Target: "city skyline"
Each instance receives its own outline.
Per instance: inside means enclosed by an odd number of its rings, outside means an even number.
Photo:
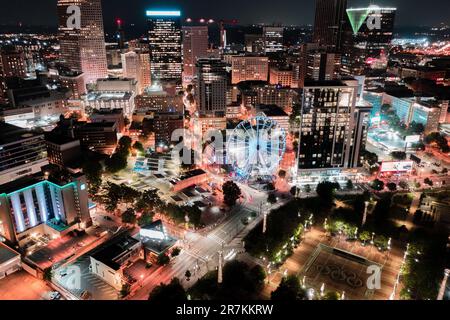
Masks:
[[[110,0],[104,10],[104,20],[105,26],[112,26],[116,18],[120,17],[126,25],[134,24],[142,28],[146,23],[145,10],[152,7],[171,8],[181,9],[182,17],[224,19],[237,19],[241,24],[276,23],[282,23],[286,25],[305,25],[314,23],[314,16],[315,0],[282,0],[278,2],[279,6],[274,10],[270,0],[257,1],[258,15],[254,14],[256,0],[250,0],[243,3],[236,0],[227,1],[223,3],[219,2],[214,5],[214,10],[210,10],[209,2],[205,0],[197,0],[179,1],[175,0],[165,1],[153,1],[139,0],[126,3],[126,10],[124,10],[123,3],[119,0]],[[354,7],[368,5],[375,3],[382,6],[387,5],[397,7],[402,13],[397,20],[397,26],[417,26],[417,16],[421,17],[419,26],[429,26],[450,22],[446,19],[447,5],[445,0],[431,0],[426,2],[418,0],[382,0],[378,1],[354,0],[348,0],[349,7]],[[22,0],[1,4],[5,10],[0,11],[0,21],[5,25],[16,25],[20,23],[24,25],[57,27],[57,16],[55,8],[56,0],[42,0],[38,2],[30,0]],[[38,10],[42,10],[39,15],[33,14]]]

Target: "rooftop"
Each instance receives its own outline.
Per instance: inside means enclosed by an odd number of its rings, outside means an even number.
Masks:
[[[92,254],[92,258],[103,263],[111,268],[115,270],[119,270],[121,268],[120,259],[130,251],[140,241],[127,234],[113,239],[102,246],[99,250]]]
[[[18,256],[19,256],[19,253],[18,253],[1,242],[0,243],[0,265],[1,265],[8,262]]]
[[[43,135],[42,133],[38,133],[9,124],[8,123],[0,122],[0,145],[4,145],[16,142],[34,137],[40,136],[44,136]]]

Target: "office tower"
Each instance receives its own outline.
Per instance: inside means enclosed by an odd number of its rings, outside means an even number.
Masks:
[[[139,56],[136,52],[132,51],[126,53],[123,53],[121,56],[123,74],[122,74],[124,78],[128,78],[138,80],[138,76],[140,69],[140,60]]]
[[[232,84],[237,84],[243,81],[267,81],[268,77],[269,65],[269,61],[267,57],[253,56],[231,56],[232,74]]]
[[[225,112],[226,108],[227,77],[226,64],[218,58],[203,58],[198,60],[197,65],[197,72],[198,90],[196,98],[197,98],[197,104],[199,107],[200,113],[206,114],[210,114],[218,111]]]
[[[5,47],[1,48],[0,55],[0,77],[8,78],[9,77],[13,77],[26,78],[26,67],[25,62],[24,53],[18,50],[13,46]]]
[[[306,53],[306,78],[313,80],[321,81],[326,80],[333,80],[338,78],[341,66],[341,54],[337,53],[331,53],[318,50],[314,50]]]
[[[388,53],[392,38],[395,19],[396,8],[384,8],[376,6],[370,6],[368,7],[347,9],[348,18],[345,27],[345,32],[342,50],[343,52],[341,73],[348,75],[363,75],[380,64],[374,63]],[[376,23],[377,18],[380,22],[379,27]]]
[[[150,57],[152,82],[173,82],[181,82],[182,76],[182,43],[181,32],[180,11],[154,11],[147,11],[148,24],[149,30],[148,36],[149,40]]]
[[[138,74],[139,90],[142,93],[145,89],[150,87],[152,83],[151,82],[151,72],[150,55],[148,51],[142,51],[137,55],[139,55],[140,65],[140,69]]]
[[[272,53],[276,52],[284,50],[283,49],[283,39],[284,29],[283,27],[271,26],[266,26],[264,27],[263,28],[263,39],[264,43],[265,53]]]
[[[13,46],[6,46],[0,49],[0,103],[7,103],[7,87],[6,83],[8,78],[13,77],[26,78],[26,68],[24,56],[23,52],[19,51]]]
[[[207,57],[208,43],[208,26],[183,26],[182,30],[183,38],[183,83],[187,84],[191,83],[193,79],[197,72],[196,69],[196,64],[198,59]]]
[[[41,171],[41,167],[48,164],[46,146],[44,134],[32,132],[6,123],[0,122],[0,185]]]
[[[350,161],[350,151],[354,122],[353,116],[354,116],[357,93],[357,85],[346,84],[340,81],[330,81],[312,82],[306,81],[303,90],[302,104],[301,111],[301,121],[299,131],[298,168],[301,172],[302,170],[336,168],[348,168]]]
[[[270,74],[269,81],[271,85],[276,85],[282,87],[293,87],[294,71],[295,71],[293,68],[289,67],[274,67],[270,68]]]
[[[81,174],[71,176],[66,174],[58,180],[54,177],[48,177],[47,181],[41,173],[31,177],[22,179],[9,183],[0,186],[0,220],[3,226],[4,237],[13,243],[18,244],[21,248],[34,241],[30,236],[39,235],[62,236],[64,230],[73,225],[87,225],[91,224],[88,201],[86,178]]]
[[[101,0],[58,0],[58,4],[59,32],[58,36],[60,44],[60,57],[64,64],[70,69],[84,73],[86,83],[94,83],[98,78],[107,78],[107,65],[103,23]],[[80,24],[72,23],[78,19],[74,18],[73,6],[78,7],[80,11]]]
[[[345,21],[345,11],[347,7],[347,0],[316,0],[315,18],[314,27],[313,42],[319,43],[320,45],[328,47],[338,51],[341,49],[343,28]]]
[[[69,70],[70,71],[63,71],[59,73],[59,80],[62,86],[70,90],[70,95],[69,99],[80,99],[82,95],[86,94],[86,85],[83,73],[77,71],[73,71]]]

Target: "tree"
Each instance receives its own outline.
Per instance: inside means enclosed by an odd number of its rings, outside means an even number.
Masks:
[[[259,290],[263,288],[265,279],[266,279],[266,273],[264,269],[264,268],[259,265],[257,265],[251,269],[250,272],[250,276],[254,283],[257,290]]]
[[[406,180],[401,180],[398,185],[400,185],[398,186],[405,190],[410,188],[409,187],[409,186],[408,182],[404,181]]]
[[[121,289],[119,293],[122,299],[123,298],[124,298],[130,294],[130,291],[131,289],[129,284],[123,284]]]
[[[390,154],[393,159],[401,161],[406,159],[406,153],[402,151],[394,151],[390,153]]]
[[[322,181],[324,182],[320,182],[317,186],[316,191],[320,199],[323,200],[326,205],[331,205],[335,197],[335,191],[340,189],[340,185],[336,182]]]
[[[102,173],[103,169],[101,165],[98,161],[85,161],[83,164],[82,168],[87,180],[89,187],[89,192],[90,196],[94,196],[99,193],[98,192],[101,186],[102,182]]]
[[[364,231],[360,233],[359,237],[360,241],[361,241],[365,244],[367,241],[371,240],[371,233],[368,231]]]
[[[378,191],[382,191],[384,188],[384,182],[378,179],[374,179],[376,180],[373,180],[371,186],[374,190]]]
[[[149,300],[155,302],[160,302],[173,301],[178,302],[187,301],[187,296],[186,292],[180,282],[178,278],[173,278],[169,284],[164,284],[162,283],[158,286],[153,289],[149,296]]]
[[[163,266],[169,264],[170,260],[169,256],[168,256],[164,253],[160,253],[162,254],[158,255],[157,260],[157,264],[161,266]]]
[[[347,179],[346,187],[348,190],[352,190],[354,187],[353,182],[349,179],[348,181]]]
[[[43,275],[43,280],[50,282],[51,282],[51,281],[53,277],[53,271],[51,267],[49,267],[45,269]]]
[[[230,207],[235,205],[237,200],[238,199],[239,199],[241,195],[241,191],[239,187],[233,182],[232,181],[228,181],[223,184],[222,188],[224,196],[224,203]]]
[[[277,202],[277,198],[275,194],[274,193],[270,193],[267,198],[267,202],[271,204],[273,204]]]
[[[323,297],[322,296],[322,300],[340,300],[341,298],[341,297],[340,293],[334,291],[330,291],[330,292],[325,293]]]
[[[300,282],[297,276],[293,275],[288,276],[283,278],[280,283],[277,289],[271,293],[271,300],[278,301],[291,301],[300,300],[304,299],[305,294],[301,287]]]
[[[138,141],[136,141],[133,146],[133,149],[141,153],[144,153],[145,151],[145,149],[142,143]]]
[[[137,220],[137,218],[134,209],[130,208],[128,208],[124,213],[123,211],[122,218],[122,223],[131,224],[135,224]]]
[[[396,191],[397,189],[397,185],[393,182],[388,182],[390,183],[386,183],[388,184],[386,185],[389,190],[392,191]]]
[[[171,253],[171,257],[173,258],[179,255],[181,251],[181,249],[177,247],[173,249]]]
[[[424,183],[430,186],[433,186],[433,181],[429,178],[425,178],[424,181]]]
[[[439,148],[441,152],[446,153],[450,152],[450,148],[448,145],[447,139],[443,135],[438,132],[433,132],[428,135],[424,138],[424,142],[429,145],[434,144]]]
[[[128,156],[132,145],[132,139],[128,136],[124,136],[122,137],[121,137],[118,143],[117,149],[116,152],[118,153],[122,153]]]
[[[153,218],[154,214],[153,212],[145,212],[143,213],[142,213],[138,220],[138,222],[139,226],[143,226],[151,224],[153,222]]]
[[[191,273],[188,269],[185,273],[186,280],[189,281],[190,281],[191,275]]]
[[[120,153],[114,153],[111,157],[106,159],[105,163],[107,170],[111,173],[115,173],[126,168],[127,166],[127,157]]]
[[[305,184],[305,191],[306,193],[310,193],[312,190],[311,191],[311,187],[308,183],[306,186]]]

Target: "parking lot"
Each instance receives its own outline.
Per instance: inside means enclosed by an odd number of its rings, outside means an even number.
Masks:
[[[52,289],[43,281],[34,277],[25,271],[21,270],[14,273],[0,280],[0,300],[49,300],[49,293]]]

